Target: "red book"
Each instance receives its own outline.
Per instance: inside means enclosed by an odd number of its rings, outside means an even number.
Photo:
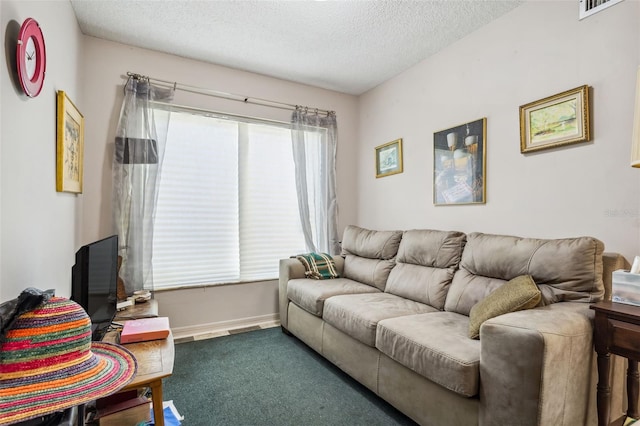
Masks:
[[[140,342],[152,340],[162,339],[166,338],[169,334],[170,329],[168,317],[157,317],[153,318],[146,318],[135,320],[125,321],[120,337],[120,343],[122,344]]]

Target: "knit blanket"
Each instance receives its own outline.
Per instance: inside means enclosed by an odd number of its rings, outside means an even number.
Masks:
[[[339,275],[335,267],[335,263],[333,259],[329,254],[323,253],[308,253],[304,254],[300,254],[292,257],[300,261],[305,266],[305,277],[319,280],[323,279],[330,279],[339,278]]]

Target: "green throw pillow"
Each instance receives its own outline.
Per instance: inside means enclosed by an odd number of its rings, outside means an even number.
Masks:
[[[506,313],[532,308],[538,305],[541,299],[541,293],[537,286],[530,275],[523,275],[515,278],[506,283],[492,292],[485,298],[473,306],[469,315],[469,337],[473,339],[479,338],[479,334],[480,326],[487,320]]]

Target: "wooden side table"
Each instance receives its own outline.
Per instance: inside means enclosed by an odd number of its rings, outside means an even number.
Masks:
[[[164,426],[163,405],[162,379],[168,377],[172,374],[174,362],[174,346],[173,337],[171,331],[166,339],[135,343],[122,345],[126,348],[134,355],[137,361],[137,373],[131,382],[120,390],[123,391],[145,387],[150,387],[152,394],[152,403],[154,414],[155,426]],[[111,331],[105,335],[103,341],[114,343],[118,343],[119,331]]]
[[[594,333],[598,374],[597,397],[598,426],[609,426],[609,422],[611,411],[610,403],[611,399],[610,372],[610,354],[620,355],[628,359],[627,380],[627,387],[628,407],[627,414],[611,424],[622,425],[626,417],[639,418],[638,407],[639,385],[638,362],[640,358],[640,307],[612,302],[600,302],[590,306],[595,310],[595,328]]]

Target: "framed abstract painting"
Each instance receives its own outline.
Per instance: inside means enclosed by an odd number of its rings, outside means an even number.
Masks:
[[[433,199],[435,205],[481,204],[486,202],[486,117],[434,133],[434,154]]]

